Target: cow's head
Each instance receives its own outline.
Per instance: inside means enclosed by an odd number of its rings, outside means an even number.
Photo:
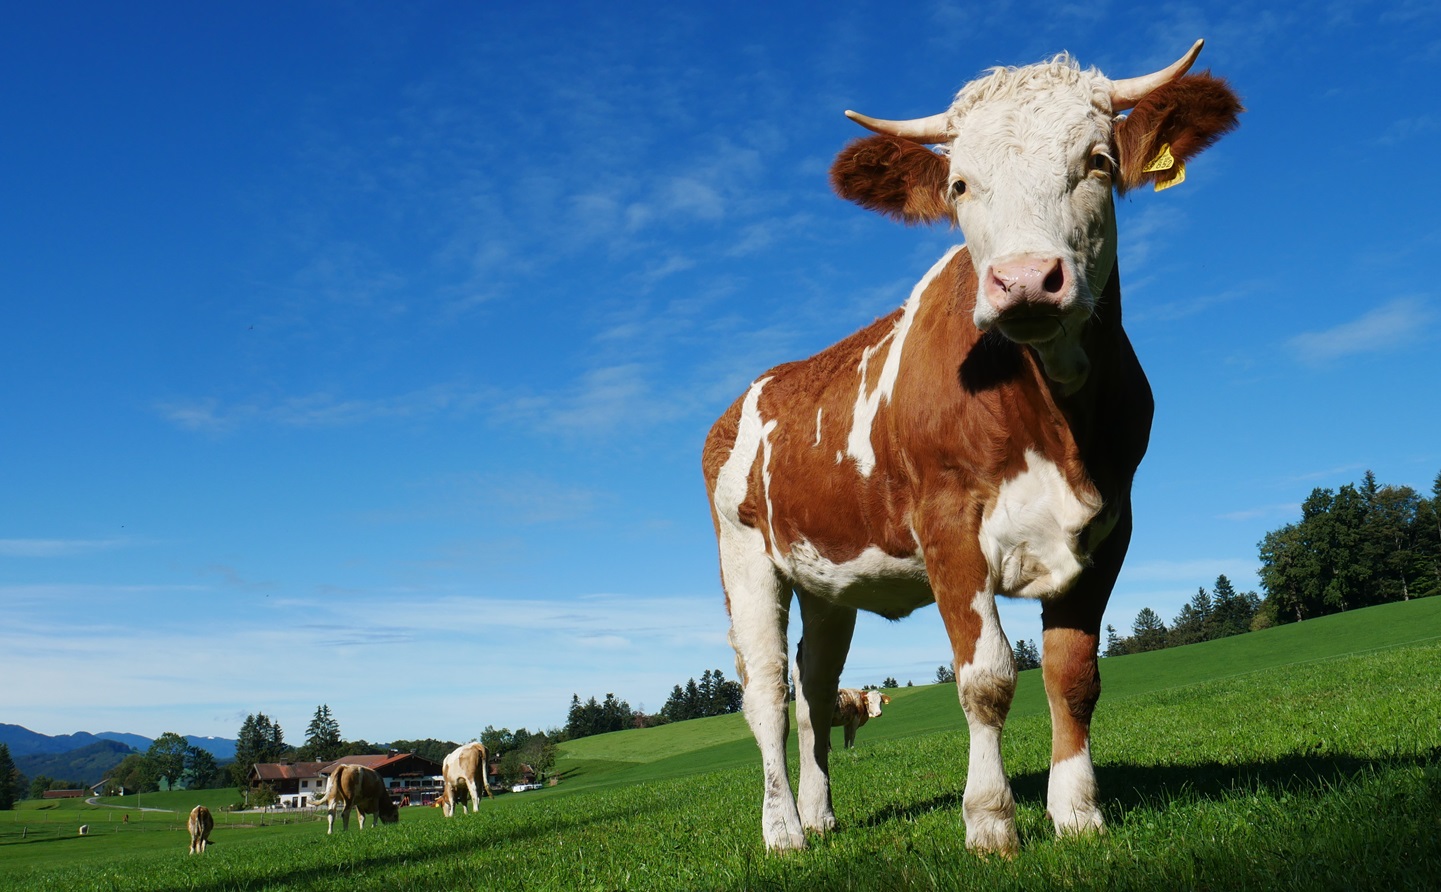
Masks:
[[[1203,46],[1199,40],[1188,53],[1167,68],[1145,77],[1113,81],[1093,69],[1083,71],[1067,56],[1028,67],[996,69],[962,88],[948,110],[927,118],[889,122],[846,111],[847,116],[880,134],[851,143],[831,167],[832,184],[840,196],[908,223],[950,221],[962,229],[979,281],[974,314],[976,327],[1037,348],[1048,376],[1069,392],[1084,383],[1090,365],[1081,344],[1081,333],[1115,267],[1116,242],[1113,194],[1153,181],[1159,188],[1179,182],[1185,162],[1235,126],[1242,106],[1227,84],[1206,74],[1184,77]]]
[[[890,703],[890,698],[879,691],[869,690],[865,696],[866,700],[867,712],[869,718],[875,718],[882,715],[882,706]]]
[[[399,808],[395,801],[387,793],[383,792],[379,798],[377,804],[377,815],[382,823],[393,824],[399,822]]]

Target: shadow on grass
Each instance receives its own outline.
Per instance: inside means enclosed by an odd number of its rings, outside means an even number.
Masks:
[[[1343,785],[1360,774],[1402,768],[1441,765],[1441,746],[1416,754],[1368,758],[1345,754],[1294,754],[1275,759],[1234,763],[1214,762],[1169,766],[1116,764],[1095,767],[1101,802],[1109,820],[1123,822],[1133,810],[1156,808],[1177,800],[1219,799],[1250,792],[1291,793]],[[938,810],[962,811],[963,797],[960,792],[950,792],[902,806],[885,807],[857,824],[871,828],[896,820],[906,820]],[[1028,772],[1011,777],[1012,792],[1018,805],[1046,806],[1047,772]]]

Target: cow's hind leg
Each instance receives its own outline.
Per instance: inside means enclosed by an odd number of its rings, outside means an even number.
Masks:
[[[850,646],[856,621],[856,609],[835,605],[801,591],[798,595],[803,628],[796,664],[797,715],[800,753],[799,810],[803,827],[824,833],[835,827],[828,768],[832,721],[836,702],[839,678]]]
[[[764,780],[762,820],[763,838],[768,849],[778,851],[801,849],[806,845],[795,797],[791,790],[786,757],[786,744],[789,732],[787,701],[787,629],[792,589],[780,577],[759,542],[744,541],[741,531],[730,531],[722,524],[721,565],[731,619],[730,641],[737,654],[737,666],[744,689],[744,714],[761,752]]]
[[[477,785],[474,779],[467,777],[466,782],[470,798],[469,814],[478,814],[479,796]]]

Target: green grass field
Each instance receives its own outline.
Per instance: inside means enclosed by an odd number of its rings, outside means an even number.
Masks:
[[[862,728],[855,750],[835,749],[832,759],[838,831],[787,857],[766,855],[759,835],[759,757],[742,718],[729,716],[583,739],[562,747],[560,786],[486,801],[479,815],[444,820],[437,809],[406,808],[399,825],[326,837],[323,821],[257,824],[252,816],[218,814],[214,848],[200,857],[187,855],[184,816],[196,802],[216,808],[233,800],[233,790],[144,795],[141,805],[173,812],[121,812],[72,801],[0,813],[0,890],[760,889],[1107,889],[1439,889],[1441,882],[1441,609],[1440,598],[1378,607],[1204,644],[1102,661],[1105,693],[1096,716],[1093,747],[1108,826],[1104,837],[1056,840],[1044,810],[1050,728],[1037,672],[1023,673],[1006,734],[1005,757],[1017,799],[1022,851],[1015,859],[979,858],[965,851],[960,802],[965,782],[967,740],[953,686],[900,688],[884,716]]]

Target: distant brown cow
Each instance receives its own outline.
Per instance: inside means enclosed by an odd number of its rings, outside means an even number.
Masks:
[[[486,748],[478,742],[472,742],[459,747],[446,756],[443,762],[443,782],[444,790],[440,801],[445,817],[453,817],[457,793],[463,783],[468,790],[470,804],[467,811],[474,813],[478,812],[479,797],[477,785],[477,777],[486,796],[493,797],[488,781],[488,754]]]
[[[359,813],[360,830],[365,830],[366,814],[373,814],[383,823],[396,823],[399,819],[399,810],[390,797],[383,780],[373,769],[359,765],[343,764],[335,767],[323,798],[317,801],[317,806],[324,806],[327,811],[327,834],[332,833],[336,812],[340,811],[343,829],[348,831],[348,816],[353,809]]]
[[[189,853],[194,854],[203,852],[210,842],[208,838],[214,827],[214,823],[212,815],[208,808],[202,805],[196,805],[188,817],[188,828],[190,839]]]
[[[844,726],[844,747],[853,748],[856,731],[870,719],[882,716],[882,706],[890,703],[890,698],[878,691],[866,691],[854,689],[839,689],[831,726]]]

